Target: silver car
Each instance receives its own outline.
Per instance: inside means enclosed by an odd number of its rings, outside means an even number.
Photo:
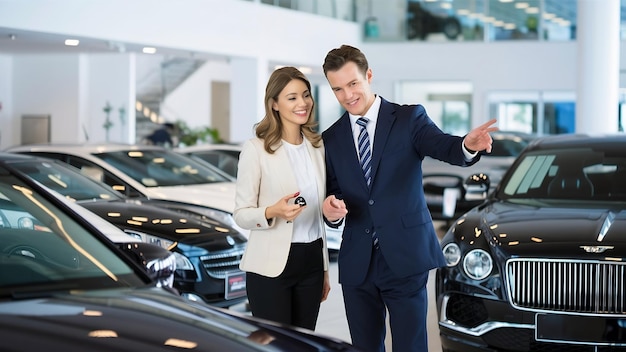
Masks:
[[[103,182],[130,198],[146,198],[163,201],[161,206],[179,211],[192,212],[216,219],[236,229],[246,236],[249,232],[237,226],[232,217],[235,195],[235,182],[203,163],[162,147],[154,146],[119,144],[47,144],[45,145],[25,145],[7,149],[8,152],[34,155],[63,161],[78,168],[84,173],[99,181]]]

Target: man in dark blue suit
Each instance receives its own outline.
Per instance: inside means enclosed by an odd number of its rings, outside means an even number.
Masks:
[[[428,116],[422,105],[400,105],[389,102],[371,91],[372,71],[363,53],[357,48],[345,45],[330,51],[325,58],[323,69],[330,86],[346,113],[322,134],[326,151],[327,195],[323,208],[327,222],[337,225],[345,220],[342,243],[338,258],[339,274],[352,343],[365,351],[385,351],[386,313],[388,309],[392,335],[392,351],[427,351],[426,317],[428,304],[426,286],[430,269],[446,265],[423,193],[421,162],[426,155],[455,165],[468,166],[478,161],[478,151],[490,152],[492,140],[489,133],[498,129],[492,126],[497,120],[491,120],[462,137],[450,135],[441,131]],[[366,120],[357,122],[363,116]]]

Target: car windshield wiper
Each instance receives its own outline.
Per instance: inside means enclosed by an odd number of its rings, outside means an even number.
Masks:
[[[56,284],[45,284],[25,286],[14,288],[8,288],[0,290],[0,297],[5,298],[10,298],[17,300],[51,297],[52,296],[61,293],[65,293],[79,288],[78,284],[66,283],[58,283]]]

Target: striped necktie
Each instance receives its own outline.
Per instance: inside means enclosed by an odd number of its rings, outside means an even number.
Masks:
[[[367,131],[366,126],[369,121],[366,117],[361,117],[357,119],[356,123],[360,126],[360,130],[358,138],[358,151],[359,155],[360,163],[366,182],[369,188],[371,185],[371,151],[370,144],[369,135]],[[378,249],[378,237],[375,231],[372,234],[373,246]]]
[[[369,135],[367,131],[366,126],[369,120],[365,117],[361,117],[357,119],[356,123],[360,126],[360,130],[358,138],[358,151],[359,155],[360,163],[366,182],[369,188],[371,181],[371,151],[370,144]]]

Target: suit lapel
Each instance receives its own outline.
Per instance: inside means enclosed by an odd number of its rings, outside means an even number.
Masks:
[[[384,147],[386,144],[392,126],[396,118],[395,115],[395,110],[392,104],[381,98],[382,99],[377,121],[372,156],[372,185],[375,183],[378,166],[379,166]]]

